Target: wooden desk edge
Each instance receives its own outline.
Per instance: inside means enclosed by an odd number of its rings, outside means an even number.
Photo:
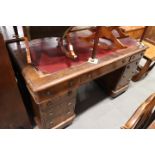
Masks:
[[[76,77],[82,74],[84,74],[93,71],[93,70],[101,68],[103,65],[107,65],[111,63],[112,62],[118,61],[120,59],[129,57],[133,55],[133,53],[136,54],[147,49],[147,46],[143,46],[142,48],[137,48],[139,47],[135,46],[136,49],[130,48],[128,48],[128,52],[124,52],[124,50],[121,52],[120,50],[115,53],[109,56],[115,56],[119,54],[119,57],[114,57],[116,58],[105,61],[103,60],[105,57],[99,60],[103,61],[98,64],[94,65],[87,62],[85,62],[85,64],[90,66],[89,68],[85,68],[85,69],[79,71],[72,74],[66,75],[65,76],[58,79],[56,79],[52,81],[45,83],[39,86],[35,86],[35,79],[32,80],[34,81],[30,81],[29,75],[27,74],[27,70],[31,70],[31,73],[37,75],[37,71],[35,70],[33,66],[29,65],[23,64],[25,62],[20,62],[22,61],[16,59],[15,55],[11,53],[15,59],[15,60],[20,67],[24,76],[26,82],[29,88],[34,92],[42,91],[43,89],[51,87],[56,85],[61,82],[64,82],[71,79]],[[47,75],[45,78],[46,78],[52,75]],[[21,63],[21,67],[20,65]]]

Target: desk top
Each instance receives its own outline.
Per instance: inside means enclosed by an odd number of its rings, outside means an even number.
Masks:
[[[99,60],[98,64],[92,64],[88,62],[87,63],[88,58],[90,55],[90,50],[91,46],[85,43],[80,43],[80,45],[78,40],[76,43],[76,51],[78,51],[79,59],[75,61],[71,60],[70,60],[63,55],[63,54],[56,51],[56,44],[54,43],[55,39],[56,38],[45,38],[47,39],[39,40],[35,40],[29,44],[31,44],[31,48],[33,60],[34,64],[35,62],[36,67],[26,64],[25,46],[23,42],[20,42],[20,44],[16,43],[12,43],[8,45],[9,48],[12,55],[19,66],[21,70],[26,82],[30,89],[34,92],[40,91],[46,88],[48,88],[62,82],[69,80],[78,76],[100,68],[103,66],[109,65],[111,64],[115,66],[115,62],[116,62],[122,59],[130,56],[146,49],[147,48],[143,46],[139,46],[139,45],[135,40],[128,38],[121,40],[124,44],[128,46],[128,48],[119,50],[110,50],[108,51],[101,48],[98,49],[97,56]],[[49,69],[49,66],[53,66],[52,67],[52,72],[50,67],[50,74],[44,73],[43,72],[38,70],[38,69],[42,68],[42,70],[47,69]],[[41,52],[44,51],[41,57],[37,58],[35,54],[37,52]],[[49,48],[52,49],[52,53],[49,53]],[[44,43],[46,48],[42,49]],[[37,61],[40,60],[39,62]]]

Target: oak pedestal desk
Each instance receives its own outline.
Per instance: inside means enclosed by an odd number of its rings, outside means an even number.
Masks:
[[[18,71],[24,79],[26,83],[26,87],[31,95],[35,116],[35,120],[39,128],[63,128],[68,125],[72,123],[73,119],[75,118],[75,114],[74,110],[76,103],[76,92],[79,87],[84,84],[97,79],[110,93],[114,97],[118,95],[127,90],[131,79],[134,74],[135,74],[137,66],[146,48],[135,41],[134,46],[131,46],[125,49],[108,52],[102,55],[97,54],[98,60],[98,64],[92,64],[83,59],[83,55],[76,63],[72,65],[71,62],[66,62],[68,58],[61,59],[57,61],[53,59],[53,69],[57,68],[57,70],[50,73],[44,73],[37,69],[33,66],[26,63],[25,48],[23,42],[17,43],[12,43],[7,46],[9,50],[15,63],[16,63],[18,67]],[[43,42],[51,47],[55,42],[51,39],[44,39]],[[42,47],[38,45],[43,41],[39,40],[35,41],[32,45],[38,44],[37,47]],[[62,68],[60,67],[65,65],[60,63],[65,63],[69,64]],[[45,51],[45,57],[47,54]],[[52,55],[54,59],[55,55]],[[39,57],[39,58],[41,62],[41,58]],[[129,42],[131,43],[131,39]]]

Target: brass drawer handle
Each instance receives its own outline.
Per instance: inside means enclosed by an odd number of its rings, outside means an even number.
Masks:
[[[50,100],[47,104],[47,106],[51,106],[52,102]]]
[[[68,83],[69,87],[72,87],[73,86],[73,82],[71,81]]]
[[[70,115],[71,113],[71,111],[68,111],[67,114]]]
[[[49,91],[48,91],[44,93],[46,94],[44,95],[49,96],[53,94]]]
[[[48,124],[53,125],[53,121],[52,121]]]
[[[68,91],[68,96],[71,96],[72,95],[72,91]]]
[[[88,78],[91,78],[91,74],[88,74]]]
[[[125,58],[124,60],[122,60],[123,65],[126,61]]]
[[[71,101],[70,103],[69,101],[68,106],[72,105]]]
[[[48,114],[51,116],[54,114],[51,112]]]
[[[127,69],[130,69],[130,66],[127,66]]]
[[[131,59],[134,59],[135,57],[136,56],[132,56]]]

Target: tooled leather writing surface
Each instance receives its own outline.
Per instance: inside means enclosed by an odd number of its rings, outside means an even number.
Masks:
[[[78,56],[79,57],[75,60],[74,61],[69,59],[64,55],[58,47],[57,49],[57,38],[50,38],[35,40],[31,41],[30,44],[31,51],[32,61],[35,67],[41,71],[47,73],[51,73],[71,67],[82,64],[82,63],[87,62],[88,58],[91,56],[92,48],[92,44],[86,42],[82,42],[79,38],[79,34],[77,33],[76,33],[72,41],[74,46],[75,51]],[[99,46],[98,49],[97,54],[97,58],[100,58],[112,53],[116,51],[112,49],[106,50]],[[128,47],[134,46],[138,43],[134,40],[129,38],[125,38],[120,40]],[[102,39],[100,39],[100,44],[103,44],[101,43]]]

